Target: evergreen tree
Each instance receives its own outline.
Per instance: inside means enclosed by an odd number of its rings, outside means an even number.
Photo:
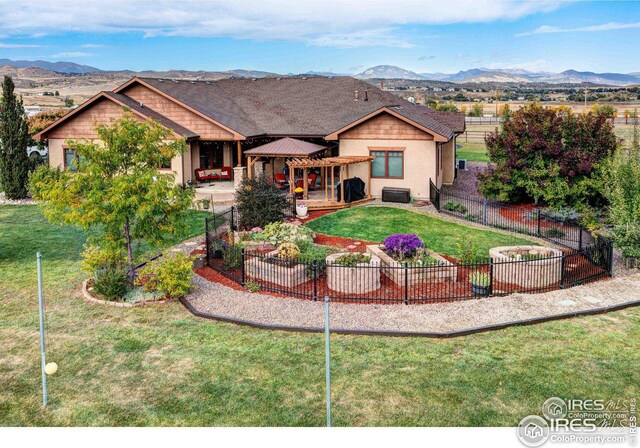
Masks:
[[[7,199],[22,199],[27,197],[29,162],[27,151],[29,139],[28,127],[22,100],[17,98],[14,92],[14,84],[11,76],[5,76],[2,87],[2,100],[0,114],[0,180]]]

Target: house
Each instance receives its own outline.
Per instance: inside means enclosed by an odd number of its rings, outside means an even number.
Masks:
[[[272,176],[286,171],[286,164],[297,157],[298,153],[286,154],[280,147],[275,154],[268,153],[255,157],[247,156],[246,151],[286,137],[323,146],[325,151],[314,153],[309,157],[369,157],[369,162],[351,166],[349,177],[359,177],[366,182],[368,196],[380,197],[383,187],[402,187],[411,189],[412,197],[428,198],[430,180],[439,186],[453,182],[455,175],[455,139],[465,128],[464,114],[436,111],[410,102],[352,77],[311,77],[247,78],[212,81],[197,81],[136,77],[111,91],[103,91],[37,134],[35,140],[48,140],[50,166],[69,167],[75,157],[65,142],[77,139],[96,139],[95,124],[108,122],[128,110],[141,120],[157,120],[177,137],[187,139],[188,151],[172,160],[165,169],[176,172],[176,182],[183,183],[195,178],[204,169],[233,168],[233,176],[237,180],[245,174],[248,166],[254,172],[263,171]],[[324,187],[335,167],[331,167],[320,182]]]

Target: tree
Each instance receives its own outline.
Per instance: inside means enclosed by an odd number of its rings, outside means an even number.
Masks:
[[[27,150],[29,139],[28,128],[22,100],[17,98],[14,92],[15,87],[11,77],[5,75],[2,87],[2,100],[0,114],[0,179],[7,198],[12,199],[22,199],[27,197],[28,191],[27,187],[30,162],[28,158]]]
[[[74,104],[74,100],[71,98],[66,98],[65,101],[65,106],[69,108],[73,106]]]
[[[499,107],[499,115],[501,118],[503,122],[508,120],[511,116],[512,112],[508,103],[504,104]]]
[[[458,108],[454,103],[450,102],[441,102],[443,103],[438,103],[435,108],[435,109],[439,111],[450,112],[457,112]]]
[[[484,112],[483,110],[483,106],[480,104],[474,104],[468,114],[471,117],[482,117]]]
[[[497,130],[487,136],[486,142],[492,165],[479,176],[479,190],[487,197],[512,202],[533,200],[536,204],[542,201],[555,208],[571,206],[579,208],[588,204],[597,205],[603,203],[601,165],[615,150],[617,143],[612,126],[604,116],[597,116],[591,113],[577,115],[543,107],[535,102],[513,113],[510,119],[504,123],[502,131]]]
[[[617,109],[613,106],[609,104],[595,104],[591,107],[591,111],[596,115],[600,116],[604,116],[608,118],[614,118],[617,114]]]
[[[130,284],[134,279],[134,256],[143,241],[158,244],[184,228],[184,214],[193,202],[193,191],[176,185],[174,174],[160,173],[159,166],[186,150],[185,141],[171,138],[171,132],[156,122],[142,122],[130,113],[125,113],[122,117],[109,124],[99,125],[96,129],[100,142],[88,141],[68,141],[69,149],[77,154],[79,166],[77,172],[63,171],[41,167],[31,176],[31,187],[35,198],[42,201],[45,215],[51,222],[77,225],[86,230],[95,228],[101,231],[94,241],[107,251],[126,250]]]

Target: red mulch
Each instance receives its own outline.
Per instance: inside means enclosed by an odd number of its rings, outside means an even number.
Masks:
[[[367,245],[381,244],[377,242],[371,242],[363,240],[334,236],[323,234],[317,233],[314,242],[317,244],[335,247],[338,248],[345,249],[348,251],[365,253]],[[354,249],[347,249],[348,246],[352,246],[354,245],[357,247]]]

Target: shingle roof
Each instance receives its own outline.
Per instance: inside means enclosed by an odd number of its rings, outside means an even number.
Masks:
[[[267,156],[278,156],[282,157],[286,156],[293,157],[308,157],[326,149],[326,146],[316,144],[288,137],[285,137],[257,147],[245,151],[245,155],[258,156],[262,155]]]
[[[341,76],[337,77],[295,77],[248,79],[225,79],[217,81],[178,81],[153,78],[137,78],[188,106],[247,137],[262,135],[283,136],[325,136],[354,122],[384,107],[390,108],[399,114],[449,139],[454,133],[464,131],[464,114],[438,112],[423,106],[416,105],[355,78]],[[358,91],[358,100],[354,97]],[[126,94],[126,88],[121,91]]]
[[[112,92],[105,91],[104,94],[109,97],[118,101],[126,106],[150,119],[157,121],[165,127],[173,131],[182,136],[189,138],[197,138],[199,135],[153,110],[139,103],[126,95]]]

